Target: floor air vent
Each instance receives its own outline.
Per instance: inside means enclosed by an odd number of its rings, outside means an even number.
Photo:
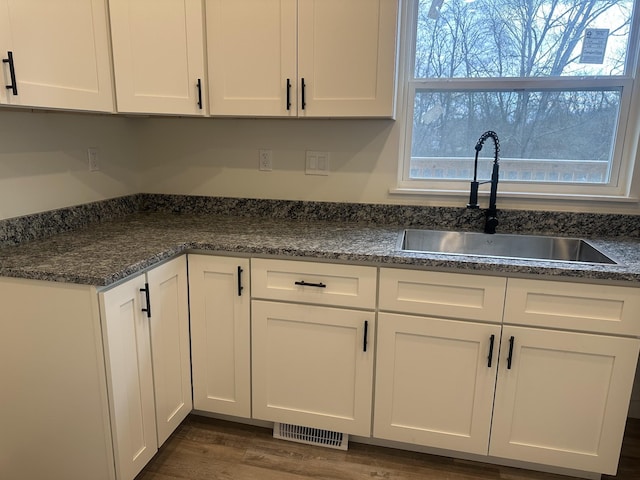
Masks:
[[[313,428],[295,425],[280,423],[274,423],[274,427],[273,434],[274,438],[292,441],[300,443],[322,446],[336,449],[347,450],[348,446],[348,434]]]

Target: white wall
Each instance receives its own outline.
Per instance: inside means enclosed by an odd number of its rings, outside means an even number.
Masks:
[[[223,119],[191,119],[155,118],[146,120],[141,128],[141,167],[144,178],[143,189],[149,193],[164,193],[300,200],[381,203],[390,203],[388,191],[396,177],[397,135],[394,121],[388,120]],[[305,150],[330,151],[330,176],[305,175]],[[258,149],[271,149],[273,153],[273,172],[258,171]]]
[[[58,208],[107,199],[139,192],[135,148],[137,119],[129,119],[117,116],[0,109],[0,219],[4,219]],[[100,172],[89,172],[87,158],[87,147],[98,147]]]
[[[395,186],[400,135],[398,123],[390,120],[227,119],[158,117],[152,118],[0,109],[0,219],[6,218],[141,192],[320,201],[463,206],[468,200],[467,195],[447,196],[407,196],[390,194],[389,190]],[[639,213],[638,203],[620,204],[605,203],[573,204],[565,200],[527,201],[499,196],[499,207],[548,210]],[[330,176],[304,175],[305,150],[330,151]],[[258,172],[258,149],[273,149],[273,172]],[[89,146],[99,148],[100,172],[88,172],[86,150]]]
[[[401,195],[389,193],[396,186],[400,136],[400,124],[391,120],[364,120],[248,119],[151,118],[141,120],[138,150],[143,192],[318,201],[463,206],[468,202],[468,194],[446,195]],[[567,199],[524,199],[499,195],[499,208],[598,212],[607,213],[640,213],[638,203],[589,202],[571,201]],[[305,175],[305,150],[330,151],[330,176]],[[258,171],[258,149],[273,149],[273,172]],[[474,152],[472,144],[469,149],[470,158]],[[486,184],[481,190],[489,192]]]

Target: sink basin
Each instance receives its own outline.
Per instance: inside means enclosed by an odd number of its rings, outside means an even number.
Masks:
[[[550,261],[575,262],[602,264],[616,264],[617,262],[608,257],[584,240],[575,238],[501,234],[488,234],[472,232],[441,231],[416,229],[408,229],[401,233],[398,243],[398,249],[405,251],[442,254],[495,257]]]

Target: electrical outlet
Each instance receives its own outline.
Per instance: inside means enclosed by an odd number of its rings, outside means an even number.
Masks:
[[[272,150],[259,150],[259,171],[272,171]]]
[[[326,176],[329,175],[329,152],[313,151],[306,151],[306,156],[305,173],[308,175],[322,175]]]
[[[91,172],[99,171],[98,153],[98,149],[94,147],[92,147],[87,149],[88,165],[90,173]]]

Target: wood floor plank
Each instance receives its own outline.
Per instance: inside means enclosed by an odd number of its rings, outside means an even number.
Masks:
[[[509,480],[566,480],[570,477],[469,461],[354,443],[350,443],[348,452],[274,439],[269,429],[223,421],[194,415],[190,415],[164,444],[156,455],[135,480]],[[630,419],[627,427],[618,476],[602,476],[602,480],[640,480],[640,420]]]

